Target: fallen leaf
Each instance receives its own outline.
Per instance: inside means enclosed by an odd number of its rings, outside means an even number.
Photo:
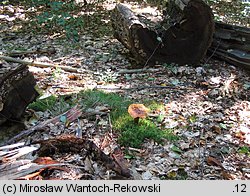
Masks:
[[[26,180],[41,180],[42,178],[43,177],[39,174],[44,170],[39,170],[39,171],[29,174],[23,177],[18,178],[21,180],[23,179]]]
[[[180,144],[180,149],[182,150],[189,149],[190,145],[189,143],[184,143],[184,142]]]
[[[216,132],[217,134],[221,134],[222,132],[220,127],[215,125],[213,126],[212,127],[212,131]]]
[[[235,137],[236,137],[241,140],[244,140],[245,138],[244,134],[241,132],[239,131],[235,133]]]
[[[201,146],[202,144],[202,146],[206,145],[207,142],[205,142],[207,141],[201,138],[199,142]]]
[[[119,168],[116,169],[120,169],[121,174],[125,174],[125,176],[130,176],[129,163],[125,158],[124,160],[124,156],[121,150],[122,149],[116,148],[113,153],[112,156],[114,160],[119,167]]]
[[[60,162],[54,160],[50,157],[39,157],[37,158],[32,162],[39,164],[40,165],[41,165],[56,164]]]
[[[75,75],[68,75],[68,78],[71,80],[77,80],[79,77]]]
[[[228,180],[234,180],[235,178],[235,177],[223,170],[221,174],[222,174],[223,178],[223,179]]]
[[[168,155],[172,158],[176,159],[180,159],[181,158],[179,154],[174,152],[169,152]]]
[[[170,171],[167,175],[168,178],[173,179],[177,177],[177,172],[175,171]]]
[[[226,129],[227,129],[227,125],[223,123],[221,123],[219,124],[221,128]]]
[[[179,148],[175,146],[172,146],[171,149],[173,152],[182,153],[182,150]]]
[[[207,164],[210,165],[214,166],[218,166],[222,168],[224,168],[220,161],[213,157],[209,156],[206,161],[207,161]]]

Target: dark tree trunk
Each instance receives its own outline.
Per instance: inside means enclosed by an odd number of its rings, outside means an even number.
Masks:
[[[212,41],[212,37],[214,30],[214,24],[212,10],[201,0],[170,0],[168,7],[167,13],[169,17],[160,22],[155,23],[137,16],[128,8],[122,4],[117,5],[113,12],[113,21],[114,35],[125,47],[129,49],[137,61],[143,65],[157,63],[155,62],[164,63],[191,64],[195,64],[199,63],[206,53]]]
[[[7,120],[16,120],[20,118],[23,114],[28,104],[32,102],[38,95],[38,94],[34,87],[36,83],[34,78],[32,74],[28,70],[27,65],[11,66],[4,66],[0,61],[0,125]]]

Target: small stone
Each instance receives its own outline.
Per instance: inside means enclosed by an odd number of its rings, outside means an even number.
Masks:
[[[181,143],[180,146],[181,151],[182,150],[190,148],[189,147],[189,143]]]
[[[168,154],[171,158],[178,159],[180,158],[180,155],[174,152],[169,152],[169,154]]]
[[[215,98],[219,96],[219,91],[220,93],[219,89],[211,89],[213,90],[209,91],[208,96],[211,98]]]
[[[210,79],[210,83],[213,84],[220,84],[221,80],[221,77],[213,77]]]
[[[150,171],[147,171],[142,174],[142,179],[145,180],[150,180],[152,177],[152,175]]]
[[[140,165],[139,168],[136,168],[137,171],[146,171],[147,169],[147,167],[143,165]]]
[[[203,67],[197,67],[196,70],[197,75],[200,76],[202,76],[205,72],[206,74],[206,72]]]

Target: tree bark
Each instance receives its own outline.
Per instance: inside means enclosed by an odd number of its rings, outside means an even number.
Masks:
[[[23,114],[28,104],[32,102],[38,95],[38,94],[34,87],[36,83],[34,78],[32,74],[28,70],[27,66],[23,65],[13,66],[6,66],[7,64],[3,65],[0,61],[0,125],[4,123],[7,120],[18,120]]]
[[[214,27],[213,15],[211,9],[201,0],[170,0],[167,12],[169,17],[160,22],[160,28],[158,23],[147,20],[145,23],[145,18],[139,17],[123,4],[118,4],[113,12],[113,22],[114,36],[127,48],[131,51],[137,62],[145,66],[148,64],[153,64],[157,62],[162,63],[191,64],[195,64],[199,63],[206,53],[208,48],[211,44]]]
[[[122,4],[117,5],[113,12],[113,21],[114,35],[124,46],[130,50],[135,59],[141,66],[145,66],[149,64],[162,63],[191,64],[198,64],[208,51],[210,56],[219,58],[231,64],[245,68],[250,69],[250,28],[236,26],[218,22],[214,24],[211,9],[201,0],[170,0],[166,9],[163,13],[165,17],[160,21],[154,22],[133,12],[128,8]]]
[[[249,28],[236,26],[223,23],[216,22],[215,27],[215,31],[213,41],[211,46],[208,51],[210,53],[216,57],[221,59],[234,65],[242,67],[248,69],[250,69],[250,30]]]

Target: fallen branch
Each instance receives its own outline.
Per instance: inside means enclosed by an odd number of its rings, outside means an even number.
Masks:
[[[19,143],[11,145],[1,147],[0,150],[0,162],[1,160],[0,169],[0,180],[26,179],[28,177],[35,176],[41,173],[42,170],[47,169],[65,169],[60,167],[65,165],[67,164],[56,162],[57,161],[52,162],[52,161],[48,162],[42,161],[38,162],[37,160],[43,160],[38,158],[34,161],[26,159],[21,160],[17,160],[17,159],[37,150],[38,150],[38,146],[26,146],[24,142],[23,143]],[[38,173],[35,171],[39,171]]]
[[[118,74],[128,74],[139,73],[150,72],[154,72],[152,73],[157,72],[162,70],[158,69],[147,69],[143,68],[145,69],[133,69],[127,70],[129,69],[123,69],[119,71],[118,70]]]
[[[15,148],[20,147],[25,145],[25,142],[20,142],[22,143],[11,144],[13,145],[2,146],[0,147],[0,151],[3,150],[9,150]],[[1,157],[1,152],[0,155]]]
[[[127,165],[127,161],[123,158],[121,151],[119,150],[110,154],[111,155],[106,155],[93,141],[85,138],[79,138],[75,136],[71,135],[61,135],[54,138],[46,140],[42,140],[33,142],[33,144],[40,144],[41,146],[38,152],[38,155],[44,157],[53,155],[55,152],[58,153],[68,153],[79,154],[83,157],[86,157],[86,155],[92,155],[95,159],[99,161],[103,164],[109,169],[111,169],[115,171],[119,174],[125,177],[130,177],[131,175]]]
[[[68,123],[75,121],[78,117],[82,116],[84,119],[84,117],[88,117],[96,115],[106,115],[108,111],[103,110],[99,110],[91,109],[90,108],[83,113],[76,105],[75,107],[74,107],[66,112],[51,119],[45,121],[29,129],[23,131],[6,142],[5,145],[11,144],[21,139],[26,136],[31,135],[33,132],[38,131],[43,131],[47,125],[51,123],[56,125],[61,122],[60,120],[61,116],[66,116],[67,120]]]
[[[67,164],[62,163],[54,164],[43,165],[39,165],[35,163],[32,163],[31,160],[18,160],[18,161],[7,163],[3,165],[2,166],[0,172],[0,180],[11,180],[18,179],[31,173],[39,170],[48,168],[65,166]]]
[[[12,138],[5,143],[7,146],[7,144],[11,144],[23,138],[24,137],[29,135],[36,131],[40,131],[44,130],[47,125],[51,123],[57,125],[60,121],[60,117],[62,116],[66,116],[68,121],[68,122],[72,122],[78,118],[78,117],[82,115],[82,111],[76,106],[66,112],[51,119],[45,121],[29,129],[25,130],[21,132],[17,135]]]
[[[14,161],[19,158],[38,149],[38,147],[32,146],[22,146],[24,147],[13,149],[8,151],[2,152],[0,150],[0,160],[4,161],[5,162],[10,161]]]
[[[20,51],[14,51],[7,53],[9,56],[13,57],[25,55],[32,54],[52,54],[56,53],[56,52],[55,48],[41,49],[37,48],[39,49],[34,50]]]
[[[198,88],[187,87],[183,86],[148,86],[132,87],[128,88],[114,87],[97,86],[96,88],[95,86],[95,89],[100,90],[118,91],[120,91],[139,90],[137,91],[141,90],[148,89],[163,89],[180,90],[193,90]]]
[[[2,59],[6,61],[13,62],[17,63],[24,64],[32,66],[35,66],[43,68],[53,67],[54,68],[59,68],[65,71],[71,72],[82,73],[85,71],[81,69],[80,69],[67,66],[61,66],[56,64],[48,63],[37,62],[29,60],[30,61],[26,60],[22,60],[14,58],[7,56],[0,55],[0,59]]]
[[[129,147],[128,150],[133,151],[138,153],[142,153],[146,151],[146,150],[139,149],[131,147]]]

